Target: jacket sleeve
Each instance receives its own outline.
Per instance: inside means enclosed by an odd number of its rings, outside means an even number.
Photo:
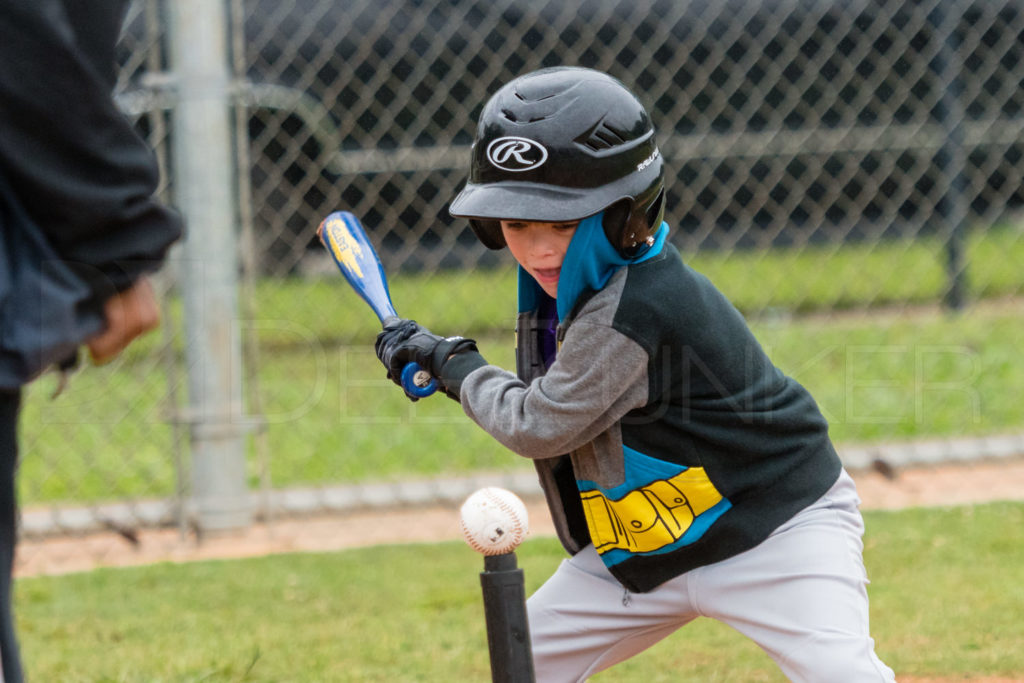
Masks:
[[[88,10],[79,11],[76,4],[50,0],[0,3],[0,168],[26,214],[56,251],[99,296],[127,286],[142,273],[157,268],[168,248],[181,234],[180,218],[153,198],[159,177],[152,152],[117,107],[111,95],[115,81],[114,48],[125,6],[123,2],[82,3]]]
[[[548,458],[568,453],[591,441],[618,421],[629,411],[645,404],[648,396],[648,354],[638,343],[611,327],[579,321],[569,327],[560,352],[546,374],[527,385],[511,372],[489,365],[476,369],[467,376],[461,386],[461,403],[467,415],[509,449],[529,458]]]

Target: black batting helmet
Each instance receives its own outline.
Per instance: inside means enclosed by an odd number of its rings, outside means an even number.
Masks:
[[[578,67],[555,67],[532,72],[512,80],[493,95],[482,110],[472,151],[472,163],[468,181],[449,208],[452,216],[468,218],[477,237],[490,249],[506,247],[499,220],[559,222],[575,221],[604,211],[604,228],[608,238],[623,256],[630,257],[659,229],[664,214],[664,170],[652,123],[640,101],[619,81],[605,73]]]

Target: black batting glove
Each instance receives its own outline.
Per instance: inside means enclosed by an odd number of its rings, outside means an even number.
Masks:
[[[438,379],[448,395],[458,400],[446,386],[441,378],[444,365],[451,357],[460,353],[471,351],[476,352],[477,348],[474,340],[458,337],[445,338],[431,333],[411,320],[389,320],[378,337],[375,346],[378,357],[387,369],[389,378],[401,386],[401,372],[408,363],[414,362],[434,378]]]
[[[375,342],[375,351],[377,356],[389,371],[388,377],[397,382],[399,378],[392,378],[389,364],[385,359],[385,350],[388,346],[404,341],[419,331],[427,331],[412,320],[393,317],[389,317],[384,322],[383,330],[378,335]]]
[[[449,358],[459,353],[477,350],[475,340],[459,337],[441,337],[422,329],[403,341],[389,345],[393,350],[389,367],[393,373],[397,367],[399,374],[404,366],[410,362],[415,362],[434,377],[440,379],[442,374],[442,368]]]
[[[375,343],[375,353],[387,370],[387,378],[401,386],[401,372],[404,365],[395,367],[393,363],[394,348],[399,344],[418,332],[427,331],[413,320],[391,317],[384,320],[384,329],[377,337]]]

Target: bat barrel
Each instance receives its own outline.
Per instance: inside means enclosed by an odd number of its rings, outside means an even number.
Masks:
[[[352,213],[345,211],[337,211],[328,215],[318,228],[318,235],[332,257],[341,272],[357,294],[368,304],[382,322],[388,318],[397,315],[392,304],[386,278],[379,257],[357,217]]]
[[[378,255],[358,218],[349,211],[336,211],[328,215],[318,226],[317,234],[340,271],[354,290],[372,309],[384,326],[393,318],[398,317],[391,300],[386,277]],[[427,397],[436,391],[439,383],[415,363],[410,363],[403,369],[400,380],[408,396],[419,398]]]

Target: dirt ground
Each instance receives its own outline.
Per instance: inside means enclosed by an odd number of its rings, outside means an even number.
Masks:
[[[191,533],[184,537],[175,529],[141,530],[130,539],[116,533],[97,533],[73,537],[22,541],[18,548],[15,572],[18,577],[85,571],[100,567],[129,566],[160,562],[180,562],[220,558],[235,558],[278,553],[328,551],[379,544],[427,542],[460,538],[457,505],[437,506],[359,512],[343,515],[283,519],[270,524],[257,524],[244,533],[199,540]],[[914,506],[945,506],[1001,500],[1024,500],[1024,458],[1003,461],[927,467],[889,471],[886,467],[853,473],[865,509],[890,509]],[[551,522],[542,499],[526,499],[532,536],[553,535]],[[915,683],[936,683],[922,680]]]

